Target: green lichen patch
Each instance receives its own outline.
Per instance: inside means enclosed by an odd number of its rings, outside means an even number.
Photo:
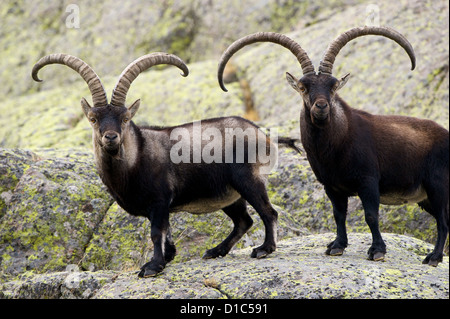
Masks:
[[[85,245],[89,242],[93,232],[102,218],[112,201],[105,188],[99,179],[93,164],[92,157],[86,162],[86,157],[82,159],[70,156],[59,158],[44,158],[32,164],[21,177],[15,188],[7,210],[0,223],[0,261],[2,273],[14,275],[29,269],[41,272],[60,269],[69,263],[78,262],[82,257]],[[77,150],[69,150],[68,154],[77,154]]]
[[[12,198],[14,189],[22,176],[32,163],[38,159],[36,154],[30,151],[15,149],[13,150],[0,148],[0,219],[6,213],[7,207]]]
[[[105,216],[94,233],[85,251],[82,262],[82,266],[87,269],[94,267],[94,269],[110,269],[123,271],[136,270],[150,259],[149,254],[152,250],[153,246],[150,237],[150,225],[147,218],[131,216],[116,204],[110,207]]]

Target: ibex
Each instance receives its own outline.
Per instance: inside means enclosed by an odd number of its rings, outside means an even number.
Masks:
[[[246,36],[236,41],[226,49],[221,58],[218,69],[218,78],[221,88],[226,91],[222,78],[224,67],[233,54],[246,45],[258,42],[273,42],[290,50],[298,60],[303,72],[303,77],[299,79],[286,72],[288,83],[299,93],[303,100],[303,107],[300,113],[300,124],[301,140],[311,166],[319,182],[323,184],[327,195],[333,206],[333,212],[337,227],[337,238],[329,244],[325,254],[332,255],[342,255],[347,245],[346,220],[348,197],[357,195],[361,199],[365,214],[365,219],[372,233],[372,244],[368,252],[369,260],[383,260],[387,249],[379,229],[378,214],[379,204],[396,205],[408,203],[416,203],[434,217],[437,223],[437,240],[434,250],[426,256],[423,263],[436,266],[441,262],[449,225],[449,131],[432,121],[403,116],[390,116],[374,115],[351,107],[336,93],[345,85],[349,78],[349,74],[339,79],[332,76],[333,64],[338,53],[348,42],[358,37],[368,35],[378,35],[386,37],[398,43],[407,53],[414,69],[415,65],[415,55],[412,47],[406,38],[393,29],[385,27],[353,28],[337,37],[328,47],[321,61],[317,75],[311,61],[306,53],[297,42],[282,34],[263,32]]]
[[[113,91],[110,104],[99,77],[88,64],[76,57],[65,54],[51,54],[40,59],[32,69],[33,80],[40,81],[37,75],[39,70],[46,65],[56,63],[65,65],[78,72],[88,85],[92,95],[93,107],[83,98],[81,102],[83,112],[91,124],[93,132],[92,137],[97,170],[102,180],[117,203],[130,214],[147,217],[151,223],[151,237],[154,247],[154,257],[140,269],[139,277],[157,276],[174,257],[176,250],[169,227],[169,213],[183,211],[199,214],[213,212],[221,209],[234,221],[234,228],[228,237],[216,247],[206,251],[203,258],[214,258],[226,255],[234,245],[252,225],[253,221],[247,211],[247,202],[253,206],[263,220],[266,232],[264,243],[252,251],[251,257],[258,258],[264,257],[276,250],[277,213],[270,203],[265,186],[265,179],[277,156],[276,145],[255,124],[239,117],[222,117],[171,127],[152,127],[138,126],[131,121],[140,106],[140,99],[125,107],[127,93],[131,84],[140,73],[155,65],[164,64],[174,65],[183,71],[183,76],[187,76],[189,72],[184,62],[177,56],[164,53],[153,53],[141,57],[132,62],[122,73]],[[285,144],[293,145],[292,140],[284,139]]]

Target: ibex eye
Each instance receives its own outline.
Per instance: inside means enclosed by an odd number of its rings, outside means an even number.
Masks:
[[[335,91],[337,90],[340,84],[339,80],[333,87],[332,90]]]
[[[299,90],[303,93],[307,92],[306,91],[306,88],[302,86],[302,87],[299,88]]]
[[[98,121],[94,118],[91,118],[90,121],[93,125],[94,124]]]
[[[124,118],[123,121],[124,125],[125,124],[130,120],[128,118]]]

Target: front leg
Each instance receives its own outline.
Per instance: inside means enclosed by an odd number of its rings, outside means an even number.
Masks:
[[[378,181],[374,179],[367,179],[363,184],[364,186],[357,192],[360,198],[364,209],[365,215],[365,220],[369,227],[371,231],[372,235],[372,244],[368,251],[368,259],[371,260],[378,261],[383,260],[386,253],[386,246],[382,238],[381,233],[379,229],[379,210],[380,198]]]
[[[165,256],[166,245],[167,235],[170,239],[169,218],[169,212],[168,205],[163,204],[153,206],[149,215],[149,219],[151,223],[151,237],[154,247],[154,253],[152,259],[142,267],[138,276],[142,278],[152,277],[162,272],[167,262],[173,259],[174,252],[168,252],[168,261]],[[173,243],[169,243],[170,247]]]
[[[329,187],[325,187],[326,193],[330,200],[332,204],[333,208],[333,213],[335,220],[337,228],[337,236],[335,240],[329,244],[328,244],[326,252],[327,255],[336,256],[342,255],[344,251],[347,246],[348,242],[346,230],[346,219],[348,203],[348,196],[340,194],[336,192]]]

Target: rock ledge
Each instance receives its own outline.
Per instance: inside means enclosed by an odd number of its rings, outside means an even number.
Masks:
[[[326,233],[293,238],[279,242],[277,251],[265,259],[257,260],[250,258],[251,248],[232,251],[227,257],[214,260],[195,259],[184,263],[169,264],[163,273],[155,278],[141,279],[137,277],[137,271],[120,272],[114,271],[79,272],[77,267],[68,267],[66,271],[36,275],[30,274],[22,275],[20,280],[4,283],[1,288],[0,297],[7,298],[77,298],[81,299],[96,298],[133,298],[142,299],[153,298],[168,299],[191,298],[284,298],[296,299],[305,298],[312,299],[327,298],[403,298],[407,299],[424,298],[449,299],[449,258],[444,256],[444,261],[436,268],[421,264],[422,259],[433,247],[432,245],[408,236],[387,233],[383,234],[388,248],[385,262],[374,262],[366,259],[366,252],[370,244],[371,234],[350,233],[349,238],[349,245],[343,256],[331,257],[324,254],[326,244],[334,239],[334,234]]]

